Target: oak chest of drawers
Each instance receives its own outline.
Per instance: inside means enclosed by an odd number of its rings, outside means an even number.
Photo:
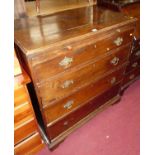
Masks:
[[[38,100],[39,106],[43,120],[44,126],[42,129],[44,129],[46,138],[46,143],[48,143],[50,148],[57,144],[61,141],[70,133],[87,121],[97,113],[106,107],[121,99],[119,94],[124,73],[127,66],[131,48],[136,19],[131,19],[120,13],[115,12],[95,6],[90,6],[66,11],[51,15],[35,17],[34,18],[17,20],[15,22],[15,47],[19,58],[25,68],[32,78]]]

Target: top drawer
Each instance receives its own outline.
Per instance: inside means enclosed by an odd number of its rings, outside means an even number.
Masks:
[[[89,61],[92,59],[96,58],[97,56],[101,56],[113,49],[131,42],[132,38],[132,34],[134,30],[134,28],[132,27],[126,26],[118,29],[116,29],[112,31],[104,33],[96,34],[92,37],[82,40],[79,42],[69,43],[65,45],[60,49],[53,51],[45,51],[44,54],[41,54],[32,58],[32,68],[35,76],[35,78],[37,74],[37,82],[41,82],[45,80],[45,79],[55,75],[68,69]]]

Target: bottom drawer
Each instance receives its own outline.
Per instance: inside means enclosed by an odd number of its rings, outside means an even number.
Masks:
[[[39,151],[44,145],[41,140],[41,138],[39,134],[40,133],[37,133],[32,136],[28,138],[22,142],[15,146],[14,150],[16,155],[32,155]]]
[[[129,84],[133,81],[138,77],[140,76],[140,68],[136,68],[136,69],[126,74],[123,80],[123,82],[122,86],[124,87]]]
[[[17,126],[14,130],[14,143],[16,144],[23,140],[24,139],[28,137],[34,133],[36,132],[37,128],[36,123],[34,118],[31,118],[31,119],[26,122],[25,122],[19,126]]]
[[[48,138],[51,140],[56,137],[63,132],[71,127],[79,121],[98,108],[109,100],[117,95],[120,89],[120,84],[117,84],[109,90],[97,96],[97,97],[90,101],[79,109],[71,113],[54,124],[48,127],[47,127],[46,131],[47,129]]]

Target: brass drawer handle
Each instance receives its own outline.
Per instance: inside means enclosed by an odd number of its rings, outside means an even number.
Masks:
[[[130,81],[131,80],[136,76],[133,74],[129,76]]]
[[[114,57],[110,62],[112,62],[110,63],[116,66],[118,64],[119,60],[119,58],[118,57]]]
[[[111,84],[114,84],[116,81],[116,77],[112,77],[111,82],[110,80]]]
[[[65,89],[66,88],[67,88],[75,82],[72,80],[66,80],[61,86],[61,88]]]
[[[123,42],[123,38],[122,37],[118,37],[115,41],[114,39],[114,43],[116,46],[120,46]]]
[[[60,61],[59,65],[65,68],[65,69],[69,67],[73,61],[73,58],[68,57],[64,56],[66,57],[61,61]]]
[[[135,54],[135,56],[139,56],[140,55],[140,51],[137,51]]]
[[[71,100],[67,102],[63,107],[66,109],[71,109],[74,102],[75,101]]]
[[[132,64],[133,69],[134,68],[139,64],[136,62]]]

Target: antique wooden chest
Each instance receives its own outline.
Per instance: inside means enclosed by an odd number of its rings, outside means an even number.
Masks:
[[[50,148],[62,141],[66,136],[91,118],[99,111],[121,99],[119,94],[126,67],[129,61],[129,57],[131,49],[131,45],[133,38],[133,34],[135,30],[135,25],[136,19],[125,16],[120,13],[111,11],[105,8],[101,8],[97,6],[91,6],[65,11],[51,15],[34,17],[29,19],[15,20],[15,47],[20,61],[32,79],[37,97],[43,122],[42,130],[44,130],[44,137]]]

